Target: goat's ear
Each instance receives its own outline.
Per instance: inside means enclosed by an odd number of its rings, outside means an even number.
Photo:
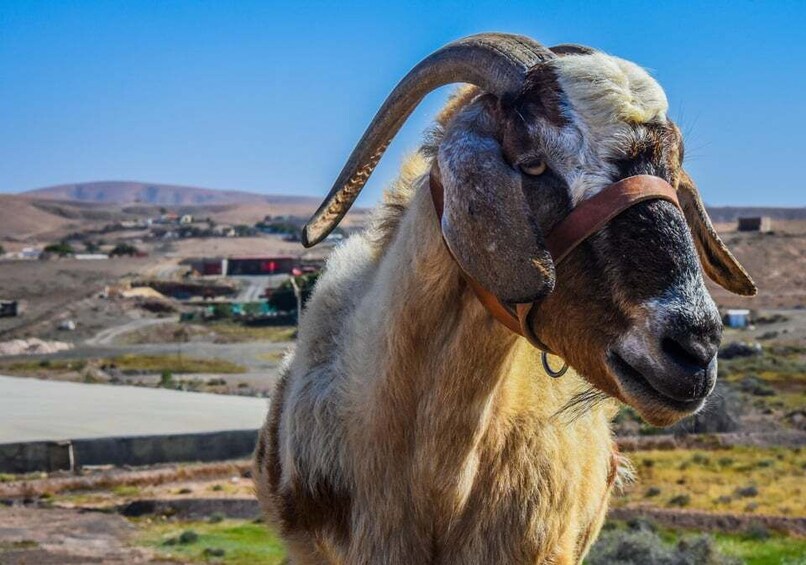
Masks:
[[[473,103],[457,115],[448,126],[437,154],[439,171],[446,196],[441,229],[452,253],[464,271],[504,303],[529,303],[545,296],[554,288],[555,270],[538,224],[531,212],[523,192],[521,173],[513,169],[504,158],[501,146],[497,139],[496,102],[492,97],[485,97]]]
[[[724,288],[738,295],[753,296],[757,293],[757,287],[741,264],[736,259],[718,235],[706,211],[695,184],[689,175],[685,171],[681,171],[681,176],[678,186],[678,197],[692,234],[704,272],[714,281]]]

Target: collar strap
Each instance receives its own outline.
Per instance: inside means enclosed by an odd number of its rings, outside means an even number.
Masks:
[[[621,213],[634,205],[647,200],[657,199],[669,201],[679,208],[676,190],[662,178],[650,175],[636,175],[624,179],[607,186],[594,196],[582,202],[554,227],[545,239],[547,248],[556,267],[579,245]],[[446,242],[446,247],[458,266],[462,275],[480,302],[495,319],[512,331],[524,337],[537,348],[547,352],[552,352],[534,333],[528,320],[536,302],[517,304],[513,308],[506,305],[469,275],[456,260]],[[430,175],[430,190],[435,209],[441,225],[444,208],[444,189],[434,166]]]
[[[629,177],[607,186],[595,195],[583,201],[552,229],[546,239],[547,248],[553,259],[555,266],[562,262],[575,248],[625,210],[643,201],[655,199],[667,200],[680,208],[675,189],[662,178],[650,175],[637,175]]]

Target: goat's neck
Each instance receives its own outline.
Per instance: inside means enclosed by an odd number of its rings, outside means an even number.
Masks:
[[[382,253],[376,275],[354,318],[353,332],[356,355],[350,357],[351,375],[359,381],[353,389],[362,391],[354,409],[361,410],[369,430],[377,430],[385,442],[400,440],[399,450],[430,449],[439,453],[439,461],[449,466],[451,459],[445,448],[455,451],[457,458],[465,457],[503,412],[518,411],[520,407],[539,405],[532,396],[536,391],[533,381],[537,358],[531,347],[491,317],[471,292],[445,247],[427,186],[424,182],[415,195],[394,239]]]
[[[347,378],[345,405],[350,425],[351,453],[361,453],[360,459],[352,462],[360,476],[375,475],[390,489],[395,485],[417,495],[416,500],[429,501],[417,509],[424,525],[439,536],[450,528],[451,518],[463,510],[480,475],[497,465],[528,465],[528,458],[514,459],[505,455],[506,446],[529,444],[529,452],[549,462],[560,447],[577,445],[568,440],[594,428],[592,424],[565,426],[552,417],[578,392],[582,382],[571,370],[561,379],[551,379],[539,370],[539,352],[491,317],[463,281],[459,269],[445,248],[427,187],[420,186],[394,238],[378,259],[378,268],[347,329],[351,336],[344,360]],[[595,419],[596,430],[606,430],[606,422],[600,413]],[[563,473],[563,469],[547,464],[543,472]],[[529,471],[512,469],[515,476]]]

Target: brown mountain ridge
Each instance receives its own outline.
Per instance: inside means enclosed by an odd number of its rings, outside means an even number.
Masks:
[[[315,205],[319,199],[313,197],[284,195],[266,195],[244,191],[215,189],[133,181],[97,181],[91,182],[59,185],[31,190],[18,195],[38,199],[70,201],[105,204],[141,204],[163,206],[190,206],[224,204],[262,203],[305,204]]]

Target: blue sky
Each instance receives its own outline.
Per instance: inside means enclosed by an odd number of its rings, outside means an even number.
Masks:
[[[649,69],[668,92],[672,117],[680,123],[687,139],[686,165],[699,184],[707,202],[716,205],[805,205],[803,162],[806,157],[806,2],[527,2],[485,1],[373,3],[308,2],[76,1],[0,0],[0,192],[14,192],[58,183],[126,179],[278,193],[324,195],[383,98],[410,67],[433,50],[457,37],[485,30],[524,33],[547,44],[575,41],[633,60]],[[407,151],[414,149],[447,90],[429,96],[394,142],[359,203],[371,206]]]

